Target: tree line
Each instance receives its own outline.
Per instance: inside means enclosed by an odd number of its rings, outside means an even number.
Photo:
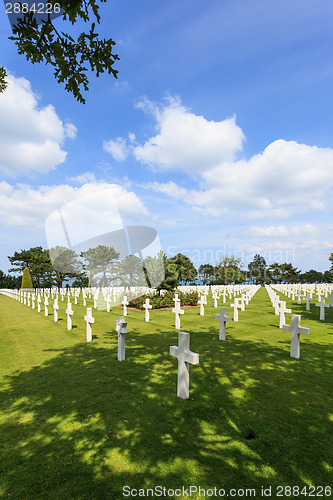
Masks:
[[[267,265],[265,258],[257,253],[245,269],[240,259],[234,256],[225,256],[214,266],[210,264],[202,264],[197,270],[190,258],[180,253],[169,258],[161,251],[156,257],[150,257],[143,260],[133,254],[120,260],[119,255],[112,247],[101,245],[82,252],[78,255],[74,250],[59,246],[46,250],[40,246],[17,252],[7,258],[13,267],[9,269],[8,273],[20,274],[18,276],[7,274],[0,270],[0,288],[20,288],[22,284],[22,275],[25,269],[29,270],[33,288],[42,288],[61,287],[66,283],[74,287],[99,286],[148,286],[153,288],[170,290],[176,288],[179,284],[194,285],[198,279],[205,285],[222,285],[246,283],[306,283],[333,282],[333,253],[328,257],[332,267],[323,273],[312,269],[303,273],[290,263],[275,263]]]
[[[267,265],[265,258],[258,254],[254,255],[253,259],[248,265],[247,269],[244,269],[240,259],[233,257],[224,257],[216,267],[209,264],[201,265],[198,270],[198,277],[202,280],[203,284],[212,284],[245,283],[253,283],[257,284],[262,283],[270,284],[287,283],[333,283],[333,252],[329,258],[331,264],[331,268],[323,273],[312,269],[303,273],[290,263],[279,263],[275,262],[271,265]]]

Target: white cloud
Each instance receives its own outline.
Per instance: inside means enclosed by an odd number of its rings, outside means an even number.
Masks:
[[[138,214],[144,215],[148,215],[148,210],[140,199],[135,193],[115,184],[99,183],[86,184],[80,187],[74,187],[65,184],[54,186],[40,186],[36,189],[26,184],[20,184],[13,186],[3,180],[0,184],[0,218],[3,226],[14,227],[29,227],[31,231],[38,232],[44,230],[45,221],[49,214],[58,208],[74,200],[87,197],[93,197],[94,201],[98,200],[98,205],[94,204],[90,206],[86,205],[85,210],[82,214],[83,219],[88,215],[96,221],[101,219],[103,215],[103,211],[109,207],[110,189],[113,197],[117,201],[117,205],[122,214],[126,216],[134,216]]]
[[[284,226],[274,226],[262,227],[254,226],[250,228],[250,234],[254,236],[263,236],[272,237],[281,236],[287,236],[288,234],[287,228]]]
[[[92,172],[85,172],[85,173],[78,175],[74,177],[68,177],[66,178],[70,181],[81,183],[79,184],[93,183],[97,182],[95,176],[96,175]]]
[[[109,153],[116,161],[120,162],[124,161],[127,157],[128,153],[128,149],[125,138],[118,137],[115,141],[111,140],[103,142],[103,150]]]
[[[249,161],[243,160],[232,162],[227,162],[202,173],[201,190],[182,190],[182,197],[184,202],[190,204],[197,211],[217,217],[227,212],[242,212],[244,218],[250,219],[263,218],[287,218],[296,213],[300,213],[309,210],[324,210],[329,200],[330,192],[333,188],[333,149],[319,147],[278,140],[269,145],[261,154],[253,156]],[[175,185],[168,191],[162,183],[158,189],[156,182],[150,188],[163,192],[172,196],[176,189]]]
[[[147,183],[144,187],[147,189],[151,189],[157,192],[160,192],[165,194],[169,196],[169,197],[181,199],[187,196],[188,192],[186,189],[178,186],[172,181],[167,182],[169,183],[163,183],[153,182]]]
[[[235,155],[242,147],[242,143],[245,137],[242,130],[237,126],[234,117],[219,122],[209,121],[188,111],[177,98],[170,98],[165,106],[158,106],[145,97],[136,106],[156,119],[157,134],[147,139],[145,143],[134,147],[133,152],[136,159],[164,171],[180,171],[190,175],[194,174],[200,176],[199,188],[189,190],[178,186],[172,181],[165,183],[151,182],[145,187],[161,192],[174,199],[179,199],[192,206],[193,210],[209,216],[218,217],[227,213],[241,213],[243,219],[285,219],[308,210],[323,211],[327,209],[333,184],[333,149],[314,146],[278,139],[270,144],[260,153],[253,156],[248,160],[244,159],[236,160]]]
[[[76,138],[77,134],[77,129],[74,124],[70,123],[66,123],[65,126],[65,133],[66,137],[73,139]]]
[[[76,134],[76,127],[70,123],[64,124],[58,116],[53,106],[49,105],[43,108],[38,107],[38,100],[36,94],[32,91],[30,82],[23,78],[16,78],[9,73],[8,79],[8,87],[6,91],[0,94],[0,171],[9,176],[14,176],[22,172],[31,171],[46,173],[65,161],[67,153],[61,148],[66,137],[74,138]]]
[[[157,134],[149,139],[142,145],[137,146],[134,150],[135,159],[167,171],[180,170],[190,174],[200,174],[224,162],[234,160],[236,153],[241,150],[244,137],[242,130],[236,124],[235,117],[229,118],[219,122],[205,120],[204,116],[199,116],[192,113],[182,105],[179,99],[169,99],[169,103],[160,109],[146,98],[141,101],[137,106],[147,112],[153,114],[156,120]]]
[[[319,230],[313,225],[309,224],[298,226],[292,226],[288,227],[284,225],[274,226],[275,225],[267,226],[254,226],[250,227],[249,233],[253,236],[263,237],[296,236],[308,236],[309,234],[313,234]]]

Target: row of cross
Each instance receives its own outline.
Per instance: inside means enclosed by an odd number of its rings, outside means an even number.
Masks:
[[[178,346],[170,346],[170,354],[178,359],[177,396],[186,400],[189,396],[189,364],[195,365],[199,363],[199,354],[195,353],[190,350],[190,334],[187,332],[179,332],[178,337]],[[291,332],[291,345],[290,356],[296,358],[300,358],[300,334],[310,334],[310,329],[300,326],[301,315],[292,315],[292,321],[291,325],[285,325],[285,313],[291,313],[291,309],[286,309],[286,301],[280,301],[278,296],[271,287],[265,286],[270,297],[272,304],[275,308],[275,314],[280,314],[280,328],[287,331]],[[124,317],[127,313],[128,298],[124,297],[123,303],[124,309],[124,316],[120,316],[116,321],[116,331],[118,334],[118,361],[125,361],[125,335],[127,332],[127,323]],[[234,308],[234,321],[238,321],[238,309],[244,310],[245,306],[260,287],[256,286],[251,288],[239,297],[234,299],[234,303],[230,306]],[[226,311],[226,307],[220,307],[220,314],[215,315],[215,319],[220,321],[219,334],[219,340],[226,340],[226,323],[232,321],[232,318],[227,316]],[[92,341],[92,326],[95,320],[92,314],[92,308],[88,307],[84,319],[86,323],[86,342]],[[180,330],[180,315],[184,313],[180,305],[180,300],[176,292],[174,299],[175,305],[172,311],[175,315],[175,328]],[[71,302],[68,302],[66,311],[67,319],[67,328],[69,331],[72,327],[72,318],[73,312]],[[203,293],[198,303],[200,306],[200,315],[204,315],[204,305],[207,304],[207,294]],[[152,307],[149,303],[149,297],[144,304],[145,314],[145,321],[149,321],[149,311]],[[55,298],[53,306],[54,312],[54,321],[58,321],[58,311],[59,307],[57,298]],[[47,295],[44,298],[45,316],[48,316],[48,307],[49,303]],[[217,307],[217,300],[220,298],[217,291],[213,291],[214,307]],[[41,299],[39,294],[37,300],[39,313]],[[311,298],[307,295],[307,308],[310,303]],[[34,309],[34,296],[32,296],[32,306]],[[331,295],[331,303],[332,301],[333,292]],[[326,303],[325,307],[331,306]],[[322,305],[322,301],[318,305]]]

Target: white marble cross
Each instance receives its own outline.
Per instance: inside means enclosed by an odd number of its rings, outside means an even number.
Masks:
[[[45,315],[46,316],[48,316],[48,307],[49,303],[48,298],[46,295],[44,298]]]
[[[37,297],[37,302],[38,312],[41,312],[41,297],[39,293]]]
[[[318,307],[320,307],[320,320],[325,320],[325,308],[330,307],[330,305],[325,303],[325,299],[326,298],[322,297],[320,302],[315,304]]]
[[[302,304],[301,303],[301,289],[299,289],[298,294],[298,305]]]
[[[84,317],[84,319],[86,322],[86,341],[88,342],[92,341],[92,324],[93,324],[95,320],[92,316],[92,308],[87,308],[87,313]]]
[[[282,328],[285,323],[285,315],[286,313],[290,313],[292,312],[291,309],[287,309],[286,306],[286,302],[284,301],[280,301],[279,304],[279,309],[280,319],[279,328]]]
[[[149,309],[153,308],[152,307],[149,302],[149,298],[146,298],[145,303],[143,306],[143,307],[145,310],[145,321],[148,322],[149,322]]]
[[[175,302],[175,306],[177,302],[180,302],[180,300],[178,296],[178,294],[179,293],[175,292],[175,298],[174,296],[173,301]]]
[[[205,301],[205,297],[203,294],[200,298],[199,302],[198,300],[198,305],[200,305],[200,315],[203,316],[204,316],[204,306],[206,302]]]
[[[123,316],[120,316],[116,322],[116,330],[118,334],[118,361],[122,361],[125,360],[125,333],[127,333],[127,322],[125,321]]]
[[[296,358],[296,359],[300,358],[300,334],[305,334],[310,335],[310,329],[308,328],[300,327],[300,323],[301,317],[300,315],[296,315],[292,314],[292,325],[283,325],[283,330],[291,332],[291,342],[290,357]]]
[[[28,291],[27,298],[27,306],[30,307],[30,294]]]
[[[214,308],[217,308],[217,304],[218,296],[216,291],[213,291],[212,293],[212,297],[214,300]]]
[[[72,306],[71,302],[68,302],[67,305],[66,313],[67,317],[67,330],[71,330],[72,328],[72,317],[71,317],[73,314]]]
[[[181,310],[180,300],[175,302],[175,306],[172,310],[173,313],[175,313],[175,327],[176,329],[180,329],[180,315],[183,314],[184,314],[184,310]]]
[[[33,292],[32,297],[32,309],[35,309],[35,295]]]
[[[107,312],[110,312],[111,298],[110,294],[109,296],[108,294],[105,299],[107,307]]]
[[[215,320],[219,320],[220,321],[219,338],[221,340],[226,340],[226,322],[228,322],[232,321],[232,318],[227,316],[226,313],[226,307],[220,307],[220,315],[215,315]]]
[[[59,311],[58,299],[56,298],[55,297],[53,306],[54,312],[54,321],[57,322],[58,320],[58,309]]]
[[[275,309],[275,315],[279,315],[280,301],[281,303],[280,298],[278,295],[275,298],[274,296],[273,302],[273,306]]]
[[[129,304],[128,299],[127,301],[127,297],[125,294],[122,302],[123,308],[123,316],[127,316],[127,307]]]
[[[189,399],[189,363],[194,364],[199,364],[199,354],[192,352],[189,347],[190,339],[190,334],[186,332],[178,332],[178,346],[170,346],[170,355],[175,356],[178,360],[178,369],[177,392],[177,396],[183,399]]]
[[[306,299],[305,297],[306,303],[306,310],[309,311],[310,309],[310,302],[313,301],[313,300],[310,295],[311,294],[307,294]]]
[[[241,305],[239,303],[239,299],[235,297],[234,302],[234,303],[230,306],[234,308],[234,314],[233,319],[234,321],[238,321],[238,308],[241,308]]]

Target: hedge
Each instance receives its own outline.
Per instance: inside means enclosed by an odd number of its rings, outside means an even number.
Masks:
[[[173,307],[175,303],[173,299],[174,299],[174,291],[168,291],[164,296],[160,296],[157,294],[146,294],[144,295],[129,301],[129,307],[132,307],[143,310],[143,306],[147,297],[150,299],[150,305],[152,305],[152,309],[168,308]],[[196,292],[185,293],[178,290],[177,292],[179,297],[181,306],[198,306],[198,293]]]

